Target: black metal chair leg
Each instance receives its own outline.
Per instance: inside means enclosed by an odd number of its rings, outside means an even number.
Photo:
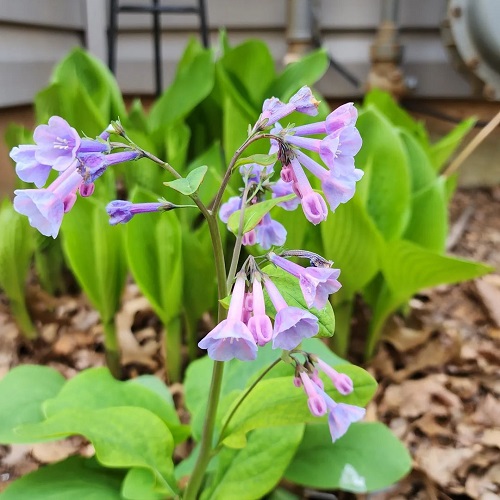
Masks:
[[[116,46],[117,30],[118,12],[119,14],[118,0],[110,0],[109,7],[110,5],[109,18],[108,41],[108,66],[114,75],[116,71]]]

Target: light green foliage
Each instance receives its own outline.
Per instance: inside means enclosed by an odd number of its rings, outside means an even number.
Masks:
[[[0,207],[0,288],[4,290],[9,300],[10,306],[19,327],[26,336],[32,338],[36,336],[35,328],[30,318],[25,301],[25,290],[27,275],[31,261],[34,245],[33,231],[30,226],[27,218],[15,212],[10,201],[5,199]]]
[[[306,487],[324,489],[338,489],[360,493],[366,493],[384,489],[405,476],[411,470],[411,458],[405,447],[386,426],[377,422],[352,424],[346,434],[332,444],[329,440],[330,436],[326,426],[314,425],[307,425],[302,442],[293,460],[285,474],[285,478]]]
[[[200,499],[223,500],[230,498],[237,498],[243,500],[258,500],[271,491],[280,481],[288,465],[291,461],[301,441],[304,430],[303,424],[289,426],[258,429],[249,434],[247,447],[239,450],[225,448],[219,456],[218,465],[211,482],[213,486],[204,491]]]
[[[62,224],[63,246],[64,253],[79,283],[89,298],[92,304],[99,312],[105,325],[113,322],[115,314],[119,308],[127,270],[122,234],[109,225],[104,203],[92,197],[78,200],[71,212],[71,216],[65,217]]]
[[[184,195],[190,195],[196,192],[200,186],[203,180],[208,168],[206,165],[197,168],[189,172],[185,178],[177,179],[167,182],[162,183],[168,187],[177,191]]]
[[[55,396],[65,383],[65,379],[60,373],[49,367],[33,365],[21,365],[12,369],[0,382],[0,436],[0,443],[7,444],[25,442],[15,432],[16,427],[24,424],[37,423],[44,419],[42,408],[42,403],[46,400]]]
[[[117,469],[106,469],[102,467],[93,459],[88,459],[78,456],[73,456],[63,461],[42,467],[38,470],[20,478],[10,485],[1,495],[2,500],[32,500],[35,493],[37,500],[55,500],[63,498],[77,498],[81,500],[122,500],[123,496],[119,493],[124,476],[124,471]]]

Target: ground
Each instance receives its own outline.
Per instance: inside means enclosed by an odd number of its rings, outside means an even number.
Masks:
[[[451,206],[451,228],[448,249],[450,253],[487,262],[495,268],[495,273],[473,282],[423,291],[411,300],[408,315],[392,319],[375,357],[366,367],[379,381],[379,391],[368,408],[367,419],[384,421],[408,447],[413,457],[413,470],[408,477],[387,491],[369,496],[370,500],[401,499],[470,499],[491,500],[500,498],[500,302],[500,252],[496,251],[500,240],[500,187],[490,189],[462,189],[457,192]],[[5,298],[0,295],[0,379],[13,366],[23,363],[38,363],[52,366],[68,377],[85,368],[105,364],[102,349],[102,332],[97,315],[82,296],[50,297],[34,283],[29,288],[28,300],[42,337],[33,343],[22,339],[11,319]],[[134,285],[130,284],[127,288],[123,307],[118,317],[124,362],[128,376],[146,372],[163,376],[159,354],[159,325],[153,313]],[[0,490],[14,478],[75,453],[92,454],[92,447],[80,438],[72,438],[61,442],[0,447]],[[182,391],[177,385],[173,391]]]

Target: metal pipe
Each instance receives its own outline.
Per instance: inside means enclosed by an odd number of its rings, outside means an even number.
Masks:
[[[386,21],[390,21],[396,25],[397,23],[399,8],[399,0],[382,0],[381,9],[381,20],[382,22]]]

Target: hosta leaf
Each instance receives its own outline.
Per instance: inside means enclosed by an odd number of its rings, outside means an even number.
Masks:
[[[324,489],[338,489],[359,493],[366,493],[384,489],[396,482],[411,470],[411,458],[406,448],[386,426],[377,422],[352,424],[346,434],[332,444],[327,426],[307,425],[303,440],[293,460],[285,474],[285,478],[306,487]]]

